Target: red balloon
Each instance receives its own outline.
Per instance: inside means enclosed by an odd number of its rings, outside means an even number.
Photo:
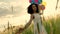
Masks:
[[[45,6],[44,5],[40,5],[40,10],[45,10]]]

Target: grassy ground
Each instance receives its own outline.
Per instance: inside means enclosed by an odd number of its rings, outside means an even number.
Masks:
[[[56,19],[53,18],[46,21],[43,21],[43,24],[46,29],[47,33],[50,34],[60,34],[60,18],[59,17]],[[30,27],[25,30],[22,34],[33,34],[33,23]]]

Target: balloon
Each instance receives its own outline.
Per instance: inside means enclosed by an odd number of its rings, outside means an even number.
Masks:
[[[33,3],[37,4],[41,4],[42,2],[42,0],[29,0],[29,1],[32,5]]]
[[[41,4],[39,7],[40,7],[40,10],[45,10],[45,6]]]
[[[42,5],[46,6],[48,4],[46,2],[42,2]]]

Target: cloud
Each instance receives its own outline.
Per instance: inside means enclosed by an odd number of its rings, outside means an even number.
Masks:
[[[10,15],[14,15],[19,14],[24,10],[22,6],[21,6],[15,2],[12,3],[11,1],[12,4],[13,4],[13,12],[12,14],[12,7],[11,9],[12,5],[10,5],[9,3],[1,2],[0,3],[0,17],[3,16]]]

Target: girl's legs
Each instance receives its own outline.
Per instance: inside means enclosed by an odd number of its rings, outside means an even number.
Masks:
[[[39,34],[47,34],[47,33],[44,27],[41,23],[42,22],[38,21],[39,27]]]
[[[38,34],[37,23],[35,21],[34,26],[34,34]]]
[[[39,34],[42,34],[42,25],[40,19],[38,22],[39,30]]]

